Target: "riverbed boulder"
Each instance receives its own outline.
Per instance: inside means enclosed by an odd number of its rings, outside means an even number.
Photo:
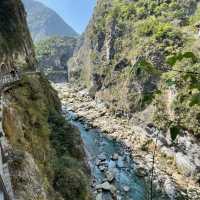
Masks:
[[[129,192],[130,191],[130,187],[128,186],[124,186],[123,189],[125,192]]]
[[[100,166],[101,162],[101,160],[97,159],[96,162],[96,166]]]
[[[173,183],[170,179],[167,179],[164,183],[164,190],[167,195],[170,199],[170,200],[174,200],[176,198],[177,194],[175,193],[177,193],[176,188]]]
[[[102,172],[106,170],[106,166],[104,165],[100,165],[99,168],[100,171]]]
[[[103,196],[102,193],[98,193],[96,197],[96,200],[103,200]]]
[[[119,168],[123,168],[124,166],[124,164],[123,157],[120,156],[117,161],[117,167]]]
[[[190,159],[188,156],[183,154],[184,153],[178,152],[180,153],[177,153],[175,158],[176,162],[176,165],[180,173],[181,173],[188,177],[191,176],[195,176],[197,173],[198,172],[197,167]]]
[[[87,89],[82,89],[84,90],[81,90],[78,92],[81,97],[86,97],[90,94],[89,93]]]
[[[169,148],[165,146],[164,146],[160,148],[160,150],[166,157],[170,158],[174,158],[175,154],[175,150],[173,148]]]
[[[105,182],[101,184],[97,185],[96,186],[97,191],[99,189],[101,189],[107,191],[109,191],[113,194],[117,193],[116,192],[116,187],[108,182],[108,181]]]
[[[116,162],[112,160],[110,160],[108,164],[108,168],[111,169],[115,169],[116,167]]]
[[[105,161],[106,159],[106,155],[104,153],[100,153],[102,154],[98,155],[98,159],[101,161]]]
[[[145,177],[147,175],[147,171],[144,167],[138,166],[134,168],[136,169],[135,170],[136,176],[141,177]]]
[[[122,196],[118,195],[117,194],[116,200],[122,200]]]
[[[114,153],[112,156],[112,160],[118,160],[119,156],[117,153]]]
[[[112,182],[115,178],[115,175],[113,171],[110,170],[106,172],[106,177],[108,181],[108,182]]]

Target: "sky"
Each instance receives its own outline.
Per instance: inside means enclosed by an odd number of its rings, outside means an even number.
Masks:
[[[67,24],[71,26],[74,30],[80,34],[84,31],[91,17],[93,12],[93,8],[94,8],[96,4],[96,0],[36,0],[40,2],[41,2],[58,13],[64,20]]]

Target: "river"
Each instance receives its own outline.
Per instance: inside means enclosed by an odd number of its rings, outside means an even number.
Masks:
[[[76,114],[70,111],[67,111],[66,107],[63,108],[66,117],[73,125],[79,129],[84,145],[87,156],[88,161],[91,172],[92,181],[91,185],[93,192],[96,197],[96,200],[110,200],[114,199],[119,200],[147,200],[149,191],[147,185],[148,185],[144,178],[135,173],[134,166],[134,159],[132,158],[130,150],[118,142],[108,138],[108,137],[97,129],[89,129],[85,123],[76,120]],[[156,199],[162,199],[160,198],[153,198]]]

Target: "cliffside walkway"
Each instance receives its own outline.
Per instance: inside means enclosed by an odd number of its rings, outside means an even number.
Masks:
[[[12,87],[16,84],[16,82],[20,80],[22,74],[18,71],[12,71],[7,73],[1,74],[0,72],[0,200],[14,200],[14,195],[12,186],[11,181],[7,159],[8,155],[8,146],[9,148],[8,142],[3,129],[3,100],[2,93],[8,89]],[[29,75],[33,75],[38,73],[34,71],[29,71],[27,72],[23,72],[23,74]]]
[[[3,102],[2,97],[1,95],[0,102],[0,200],[14,200],[14,197],[12,188],[11,181],[8,164],[7,161],[8,152],[7,150],[8,144],[7,139],[4,132],[3,127],[3,123],[2,125],[3,119]]]
[[[8,89],[14,86],[21,78],[22,73],[18,71],[12,71],[7,73],[1,74],[0,72],[0,200],[15,200],[12,186],[11,181],[7,159],[8,155],[8,146],[9,148],[8,142],[3,129],[3,100],[2,93]],[[38,73],[39,72],[31,71],[26,71],[28,72],[23,72],[23,75],[34,75]]]
[[[16,82],[20,80],[21,76],[21,74],[17,71],[11,71],[11,72],[0,74],[0,90],[1,94],[0,101],[0,200],[14,200],[14,195],[12,187],[11,181],[8,164],[7,160],[8,154],[8,142],[3,129],[3,103],[2,92],[8,88],[12,87]],[[29,73],[34,73],[32,72],[31,72]]]
[[[0,73],[0,88],[1,90],[7,86],[8,86],[17,81],[20,80],[20,73],[18,72],[14,72],[14,71],[11,73],[3,74],[2,76]]]

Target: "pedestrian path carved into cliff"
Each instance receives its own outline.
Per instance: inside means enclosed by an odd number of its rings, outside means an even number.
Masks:
[[[2,89],[19,80],[20,80],[20,75],[18,71],[13,71],[9,72],[5,74],[0,74],[0,89]]]
[[[17,84],[15,83],[21,79],[21,75],[18,70],[12,70],[12,71],[2,74],[0,74],[0,90],[1,94],[0,101],[0,200],[14,200],[14,195],[12,186],[11,179],[9,171],[9,167],[7,162],[8,152],[8,142],[3,129],[3,92],[7,90],[7,89]],[[35,72],[27,72],[23,74],[26,74],[28,75],[35,74]]]
[[[14,200],[14,196],[12,186],[11,181],[8,164],[7,161],[8,151],[7,153],[6,148],[8,143],[3,129],[3,99],[1,95],[0,102],[0,200]]]

